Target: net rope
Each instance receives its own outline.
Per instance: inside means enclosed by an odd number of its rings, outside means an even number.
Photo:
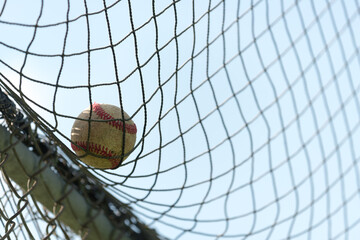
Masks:
[[[141,2],[120,0],[104,1],[39,1],[31,3],[3,0],[0,4],[0,68],[1,108],[3,124],[13,136],[20,140],[77,191],[87,198],[95,210],[100,207],[113,222],[128,222],[118,227],[131,239],[295,239],[355,239],[360,233],[360,165],[360,98],[360,2],[356,0],[242,1],[155,1]],[[113,104],[125,110],[139,128],[134,151],[116,170],[96,170],[78,160],[71,149],[70,130],[79,113],[95,102]],[[79,237],[60,221],[61,210],[44,209],[30,196],[34,190],[30,187],[37,175],[28,175],[28,189],[21,189],[4,172],[0,185],[0,236],[26,240],[31,233],[36,238],[72,239]],[[13,147],[0,149],[4,160]],[[65,201],[61,199],[54,203],[60,205]],[[81,227],[91,228],[85,223]]]

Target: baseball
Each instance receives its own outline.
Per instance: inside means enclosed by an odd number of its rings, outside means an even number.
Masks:
[[[107,104],[102,104],[94,103],[92,106],[92,113],[90,118],[91,107],[84,110],[78,117],[74,123],[71,132],[71,146],[81,161],[92,167],[102,169],[113,169],[118,167],[128,156],[131,152],[135,144],[137,129],[135,123],[131,120],[126,112],[115,106]]]

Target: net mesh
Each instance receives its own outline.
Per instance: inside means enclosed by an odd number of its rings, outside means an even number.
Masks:
[[[133,1],[47,1],[25,2],[4,0],[0,4],[0,84],[26,116],[34,132],[32,144],[47,141],[57,154],[56,161],[47,161],[58,174],[60,162],[68,167],[61,176],[67,184],[76,184],[64,173],[75,172],[84,179],[92,193],[106,193],[105,215],[114,217],[119,210],[133,222],[125,224],[132,239],[151,239],[136,233],[156,230],[159,238],[180,239],[353,239],[359,236],[360,177],[359,173],[360,113],[360,53],[360,4],[357,0],[241,1]],[[78,160],[71,151],[70,130],[79,113],[94,102],[113,104],[125,110],[136,124],[138,131],[134,150],[119,168],[112,170],[94,169]],[[3,228],[0,235],[27,239],[31,231],[41,238],[48,236],[65,240],[74,237],[52,209],[42,210],[31,197],[33,176],[28,176],[28,188],[23,191],[5,175],[0,183],[0,221]],[[4,124],[16,138],[22,138],[12,126],[14,121],[3,111]],[[79,183],[76,189],[89,200],[89,191],[79,189]]]

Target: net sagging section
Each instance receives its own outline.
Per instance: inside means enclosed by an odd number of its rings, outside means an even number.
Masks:
[[[356,0],[242,1],[129,1],[39,1],[28,3],[6,0],[0,2],[0,85],[58,147],[58,151],[67,153],[67,162],[105,189],[116,200],[129,207],[134,215],[151,229],[155,229],[162,238],[175,239],[354,239],[360,235],[360,177],[359,172],[360,146],[360,52],[360,2]],[[119,168],[112,170],[94,169],[76,160],[70,152],[70,133],[72,124],[80,112],[94,102],[114,104],[125,110],[137,125],[138,133],[134,151]],[[26,239],[26,225],[16,213],[21,211],[22,198],[13,196],[14,189],[2,182],[1,196],[12,196],[0,199],[2,213],[12,214],[19,222],[17,237]],[[44,215],[29,218],[34,223],[44,221],[46,225],[53,226],[61,223],[55,221],[50,223]],[[56,229],[54,237],[66,236],[66,231]],[[29,214],[36,213],[36,202],[31,202]],[[1,226],[5,226],[9,223],[0,215]],[[7,200],[14,202],[12,211],[6,203]],[[50,231],[38,235],[43,237]]]

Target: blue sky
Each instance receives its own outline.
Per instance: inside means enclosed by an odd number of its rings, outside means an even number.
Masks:
[[[360,234],[359,215],[353,210],[359,207],[359,151],[357,146],[360,141],[359,74],[359,3],[355,1],[246,1],[210,1],[196,1],[194,9],[190,0],[176,2],[176,16],[171,1],[155,1],[156,23],[153,18],[152,2],[131,2],[131,23],[128,1],[106,1],[116,62],[116,68],[110,42],[103,1],[88,1],[89,31],[83,2],[70,1],[70,10],[67,18],[67,1],[45,1],[37,32],[24,64],[24,53],[33,37],[34,25],[40,13],[40,2],[9,1],[0,19],[0,61],[0,72],[10,80],[1,82],[16,91],[21,89],[28,103],[64,143],[69,146],[70,130],[75,117],[90,104],[88,83],[90,78],[91,101],[120,105],[120,92],[123,107],[138,126],[137,146],[123,166],[113,171],[91,170],[95,176],[110,185],[108,189],[118,198],[131,205],[141,219],[170,239],[213,239],[222,234],[228,239],[283,239],[291,235],[295,239],[352,239]],[[132,32],[132,24],[136,30],[136,49]],[[24,75],[20,80],[18,73],[21,68]],[[86,52],[89,44],[91,51],[90,58]],[[31,100],[43,107],[36,106]]]

